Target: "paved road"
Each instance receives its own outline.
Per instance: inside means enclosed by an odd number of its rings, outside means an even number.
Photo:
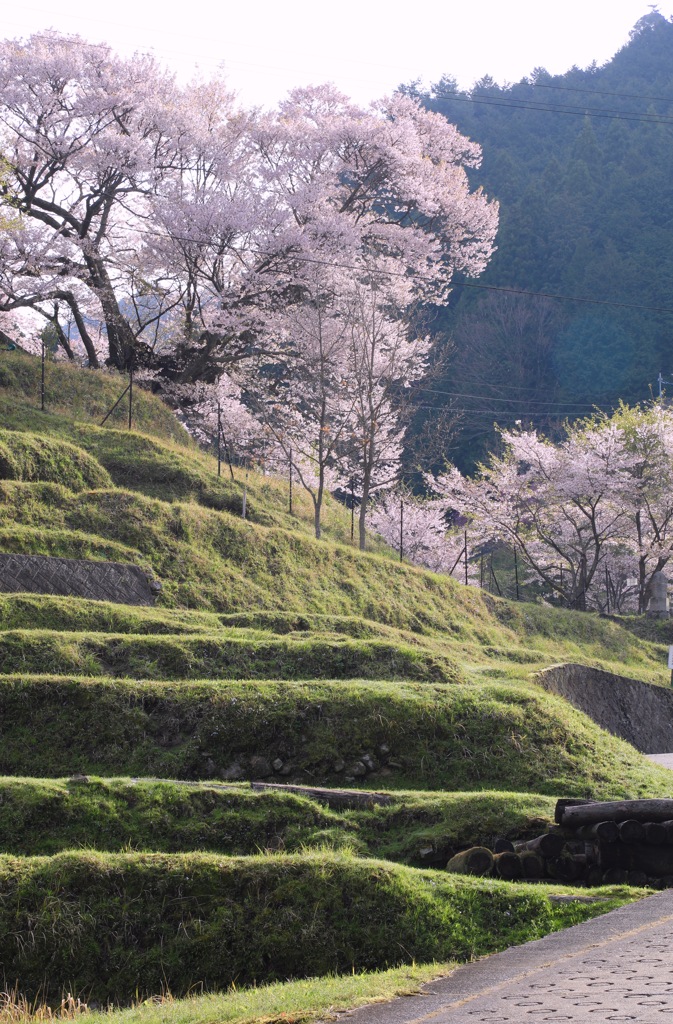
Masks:
[[[645,756],[652,761],[666,768],[673,769],[673,753],[663,753],[661,754],[650,754]]]
[[[588,922],[458,968],[452,975],[427,985],[421,994],[356,1010],[344,1015],[350,1024],[537,1024],[544,1021],[559,1024],[608,1024],[633,1021],[642,1024],[662,1024],[673,1021],[673,890],[667,890]]]

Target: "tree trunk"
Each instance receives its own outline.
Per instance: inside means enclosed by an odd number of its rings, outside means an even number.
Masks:
[[[362,492],[361,503],[359,513],[359,549],[364,552],[366,548],[366,515],[372,481],[372,476],[374,461],[374,439],[370,436],[368,442],[363,445],[362,478]]]
[[[659,846],[667,845],[668,833],[664,823],[656,822],[648,822],[643,825],[644,831],[645,841],[648,845]]]
[[[101,366],[92,340],[74,295],[68,291],[55,293],[55,298],[65,302],[70,310],[75,321],[76,326],[88,357],[90,367],[96,369]],[[55,305],[55,317],[50,321],[57,331],[62,346],[70,359],[74,358],[69,340],[65,335],[58,320],[58,304]]]
[[[628,877],[628,872],[622,868],[611,868],[603,873],[602,882],[606,885],[623,885],[627,883]]]
[[[321,465],[319,477],[319,483],[317,493],[314,499],[314,521],[315,535],[316,539],[321,539],[321,514],[324,495],[324,471]]]
[[[555,821],[558,825],[562,824],[564,812],[569,807],[580,806],[596,802],[587,799],[571,798],[561,798],[557,800],[555,807]]]
[[[535,879],[544,878],[545,870],[544,859],[536,853],[532,851],[522,851],[519,855],[523,871],[523,878]]]
[[[621,843],[632,844],[640,844],[645,842],[645,835],[644,824],[640,821],[633,819],[628,819],[618,823],[619,836]]]
[[[364,551],[366,550],[366,514],[367,500],[363,494],[358,515],[359,545],[359,550]]]
[[[586,866],[577,859],[570,856],[562,856],[557,858],[553,858],[546,861],[547,872],[553,878],[559,881],[569,883],[576,881],[580,876]]]
[[[122,314],[104,261],[96,254],[87,253],[85,258],[89,272],[91,283],[95,289],[102,308],[106,326],[109,350],[109,362],[120,370],[129,370],[132,366],[136,339],[126,317]]]

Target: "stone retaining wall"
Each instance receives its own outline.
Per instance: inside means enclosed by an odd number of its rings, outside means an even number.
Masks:
[[[142,570],[135,565],[102,561],[93,561],[30,555],[0,554],[0,592],[25,592],[79,597],[125,604],[153,605],[158,586],[150,581]]]
[[[643,753],[664,753],[673,751],[673,689],[652,685],[643,682],[585,666],[574,664],[559,664],[544,670],[536,675],[536,681],[548,691],[562,697],[609,732],[626,740]]]

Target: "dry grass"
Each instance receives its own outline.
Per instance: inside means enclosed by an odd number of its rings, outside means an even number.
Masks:
[[[42,1022],[74,1020],[88,1012],[89,1008],[85,1002],[69,993],[62,998],[59,1006],[53,1007],[41,1001],[39,997],[34,1000],[30,1000],[15,989],[0,992],[0,1024],[38,1024]]]

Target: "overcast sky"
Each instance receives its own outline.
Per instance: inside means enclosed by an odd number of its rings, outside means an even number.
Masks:
[[[60,0],[56,3],[7,4],[1,32],[5,37],[25,37],[46,27],[82,36],[93,42],[105,41],[126,55],[136,50],[151,51],[184,80],[193,76],[196,67],[207,77],[221,67],[244,103],[271,106],[293,86],[333,80],[345,93],[362,102],[382,96],[401,83],[418,78],[430,84],[445,74],[453,75],[464,88],[487,73],[501,83],[516,81],[539,66],[557,74],[573,67],[606,62],[627,40],[630,29],[652,6],[643,0],[509,0],[418,0],[396,5],[387,0],[194,0],[178,4],[168,0],[116,0],[115,4],[94,5],[88,0]],[[662,0],[657,9],[667,17],[673,16],[673,0]]]

